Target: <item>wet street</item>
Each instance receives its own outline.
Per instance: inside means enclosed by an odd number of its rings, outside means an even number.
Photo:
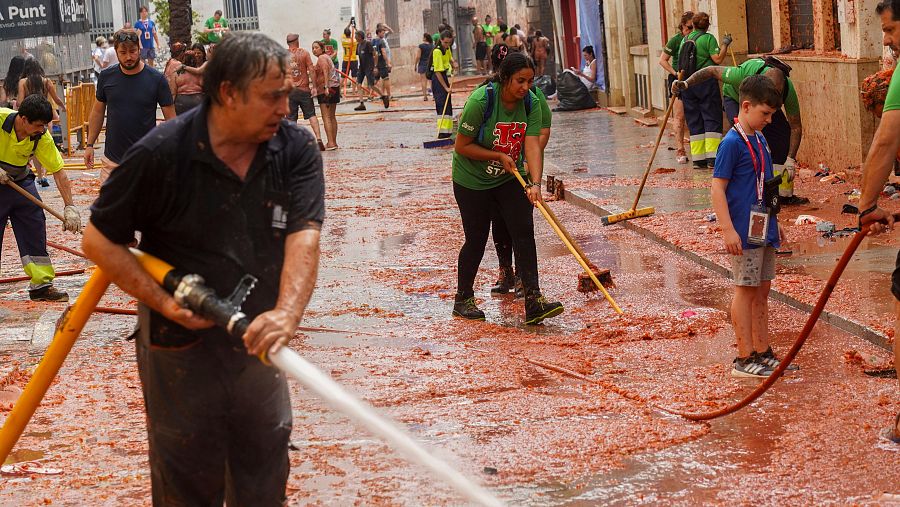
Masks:
[[[298,333],[290,346],[350,390],[401,425],[436,454],[511,505],[751,504],[755,505],[900,504],[900,448],[879,436],[900,407],[896,380],[867,376],[864,369],[891,364],[888,350],[821,321],[796,359],[800,371],[787,375],[754,404],[730,416],[706,423],[692,422],[664,411],[706,412],[738,401],[758,384],[730,377],[734,337],[727,312],[733,290],[729,280],[646,236],[619,226],[603,227],[598,216],[567,201],[548,203],[597,266],[610,269],[617,286],[611,293],[625,313],[617,316],[601,294],[575,291],[580,267],[538,212],[535,216],[541,286],[547,298],[563,302],[566,312],[540,326],[525,326],[521,299],[491,297],[489,290],[497,275],[497,259],[490,241],[475,286],[487,322],[466,322],[449,316],[456,287],[456,258],[464,239],[450,180],[450,149],[422,149],[435,133],[433,104],[408,98],[386,113],[372,104],[366,114],[351,114],[353,104],[338,106],[340,150],[324,153],[328,201],[318,284],[303,324],[342,331]],[[0,505],[150,505],[150,485],[143,405],[130,336],[136,317],[95,313],[7,463],[35,460],[61,474],[0,475]],[[288,495],[290,505],[462,505],[454,492],[291,381],[294,422]],[[657,131],[602,110],[556,114],[544,172],[565,179],[568,188],[590,191],[597,202],[629,206]],[[641,202],[656,207],[658,214],[641,222],[648,229],[712,262],[721,261],[719,236],[702,221],[709,207],[708,173],[675,166],[674,153],[662,146],[655,167],[678,168],[651,183]],[[0,285],[0,419],[4,418],[48,344],[63,304],[31,304],[24,281]],[[886,283],[896,246],[890,238],[867,243],[829,309],[889,337],[891,300]],[[814,300],[847,239],[820,248],[815,235],[797,228],[792,256],[779,260],[784,292],[804,301]],[[784,355],[805,322],[807,313],[773,300],[770,307],[770,331],[776,352]],[[74,172],[76,203],[84,210],[97,195],[98,177]],[[21,275],[12,230],[7,228],[0,269],[3,278]],[[48,219],[50,241],[80,249],[80,239]],[[92,265],[71,254],[50,249],[58,272]],[[134,308],[134,300],[115,288],[101,302],[106,307]],[[57,286],[77,295],[88,274],[59,277]],[[48,202],[59,208],[59,196],[53,188],[42,192]]]

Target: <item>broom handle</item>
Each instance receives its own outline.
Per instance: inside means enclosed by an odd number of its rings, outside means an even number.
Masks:
[[[573,238],[553,212],[551,207],[545,203],[545,208],[548,214],[554,222],[559,228],[561,232],[565,235],[566,239],[570,242],[577,253],[589,266],[593,266],[580,246]]]
[[[579,256],[572,245],[547,211],[547,209],[541,201],[537,201],[536,204],[539,210],[570,252],[576,259],[613,308],[619,314],[624,313],[605,288],[599,281],[583,258]],[[523,187],[527,189],[527,184],[518,171],[512,172]]]
[[[439,120],[436,135],[437,138],[440,134],[440,130],[449,102],[450,97],[452,92],[452,82],[448,89],[441,115]]]
[[[661,124],[651,156],[649,160],[636,196],[633,204],[631,208],[631,212],[636,210],[646,182],[650,172],[664,132],[676,98],[674,95],[670,101]],[[678,78],[680,80],[684,71],[679,71]]]
[[[28,199],[36,205],[42,208],[61,221],[65,222],[63,215],[54,210],[40,200],[35,197],[30,193],[14,182],[10,180],[7,184],[16,191]]]

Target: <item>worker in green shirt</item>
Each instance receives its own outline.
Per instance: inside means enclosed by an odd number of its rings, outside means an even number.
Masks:
[[[19,111],[0,107],[0,251],[7,223],[11,222],[24,271],[30,277],[29,298],[33,301],[68,301],[68,294],[54,288],[55,271],[47,251],[45,215],[43,209],[12,188],[11,184],[16,184],[36,199],[41,200],[35,185],[35,176],[29,165],[29,160],[33,157],[42,164],[48,175],[52,175],[65,205],[63,229],[78,233],[81,229],[81,218],[73,203],[71,184],[63,168],[63,160],[46,126],[53,120],[53,110],[49,101],[36,93],[25,98],[19,106]]]
[[[693,31],[693,12],[688,11],[682,14],[678,29],[678,33],[669,40],[660,56],[659,65],[668,73],[667,86],[667,93],[671,92],[671,85],[677,78],[677,69],[680,46],[685,37]],[[670,100],[673,100],[672,111],[675,127],[674,132],[677,150],[676,155],[678,164],[686,164],[688,160],[684,146],[684,135],[685,127],[683,103],[680,98],[670,94]]]
[[[861,194],[859,204],[860,216],[860,225],[870,224],[873,235],[893,228],[894,220],[890,212],[878,207],[878,200],[886,182],[894,167],[895,156],[900,148],[900,78],[895,71],[889,86],[880,122],[862,169]],[[881,24],[884,35],[883,44],[891,48],[895,54],[900,50],[900,1],[880,2],[876,9],[881,19]],[[895,304],[896,320],[894,329],[900,329],[900,271],[900,255],[898,257],[893,274],[891,291],[896,299]],[[900,446],[900,413],[898,413],[890,427],[882,433],[889,440]],[[895,338],[893,346],[896,366],[900,366],[900,340]]]
[[[223,17],[223,14],[221,10],[215,10],[213,17],[206,20],[203,31],[205,33],[210,44],[216,44],[220,42],[225,33],[230,30],[227,19]]]
[[[690,134],[691,157],[695,169],[713,169],[716,154],[722,135],[722,102],[718,84],[713,81],[705,81],[679,95],[684,105],[685,117]],[[707,32],[710,25],[709,14],[700,11],[691,19],[694,29],[681,43],[679,50],[679,70],[685,72],[685,77],[710,65],[720,65],[725,59],[728,47],[733,40],[727,35],[723,38],[721,48],[715,37]],[[695,60],[686,65],[685,60],[695,54]],[[694,46],[694,51],[685,50],[688,43]]]
[[[326,55],[331,58],[335,68],[339,68],[338,63],[338,41],[331,36],[331,30],[327,28],[323,30],[322,37],[323,37],[321,42],[325,45]]]
[[[770,78],[783,96],[783,110],[776,111],[770,123],[763,129],[772,157],[775,177],[782,177],[779,189],[782,205],[800,205],[808,203],[809,199],[794,195],[794,187],[796,168],[796,156],[802,140],[802,126],[799,102],[795,88],[789,77],[791,67],[774,56],[768,56],[764,58],[753,58],[736,67],[711,66],[700,70],[685,81],[674,84],[673,88],[693,87],[702,82],[715,78],[723,83],[724,107],[727,119],[736,118],[739,107],[738,90],[742,81],[748,76],[762,74]]]

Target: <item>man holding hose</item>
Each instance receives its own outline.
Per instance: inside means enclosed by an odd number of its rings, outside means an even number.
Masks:
[[[235,33],[224,39],[205,70],[204,89],[209,101],[173,121],[163,124],[132,147],[102,188],[84,238],[84,252],[120,287],[140,301],[136,353],[146,409],[153,499],[155,505],[223,505],[283,505],[289,468],[287,450],[292,423],[289,393],[284,377],[255,356],[274,351],[293,337],[313,291],[317,275],[320,230],[324,215],[324,182],[321,158],[312,134],[285,119],[292,85],[288,71],[288,51],[261,33]],[[219,296],[226,297],[246,273],[259,280],[241,309],[252,322],[242,340],[236,340],[207,320],[182,307],[144,272],[126,247],[140,230],[142,250],[175,266],[181,272],[199,274]]]
[[[884,186],[894,167],[894,161],[900,147],[900,79],[895,71],[889,86],[880,123],[862,169],[862,193],[859,204],[861,225],[871,224],[871,234],[877,234],[893,228],[894,220],[891,214],[878,207],[877,201]],[[879,3],[876,9],[881,18],[881,24],[884,35],[883,44],[890,47],[896,53],[900,47],[900,0],[884,0]],[[898,257],[892,279],[892,292],[897,301],[895,305],[897,316],[895,327],[900,332],[900,254]],[[900,445],[900,413],[898,413],[887,433],[887,438]],[[895,367],[900,367],[900,333],[895,333],[893,348]]]
[[[46,126],[53,120],[52,106],[47,99],[38,95],[31,95],[22,100],[18,112],[0,107],[0,248],[7,222],[11,222],[25,272],[30,277],[29,298],[33,301],[47,301],[64,302],[69,300],[68,294],[53,287],[55,272],[47,251],[45,214],[42,209],[10,186],[10,182],[17,184],[36,198],[40,199],[35,184],[35,176],[27,163],[32,156],[37,159],[54,179],[65,205],[63,229],[73,232],[81,231],[81,217],[73,204],[70,180],[63,170],[63,161]]]

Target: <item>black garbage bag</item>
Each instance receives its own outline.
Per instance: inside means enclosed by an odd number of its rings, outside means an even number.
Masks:
[[[557,97],[559,101],[558,107],[553,110],[558,111],[573,111],[593,108],[598,107],[587,88],[576,75],[570,72],[561,72],[557,81]]]
[[[553,82],[550,76],[546,75],[542,75],[537,77],[534,81],[534,85],[541,90],[543,94],[547,97],[553,95],[556,91],[556,86]]]

